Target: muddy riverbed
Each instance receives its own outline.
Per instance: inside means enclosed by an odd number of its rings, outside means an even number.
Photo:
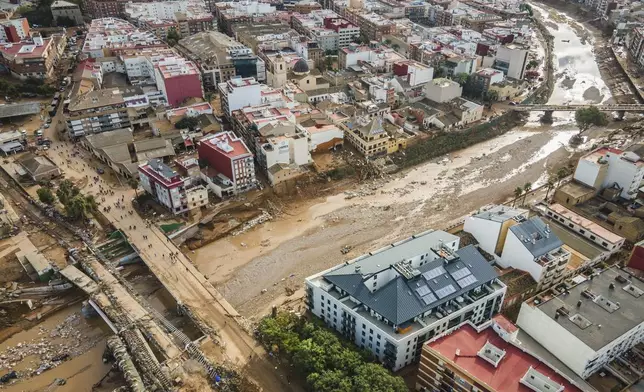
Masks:
[[[546,182],[549,169],[566,164],[573,155],[593,145],[592,137],[578,151],[568,147],[568,141],[575,133],[574,114],[570,112],[555,112],[553,126],[544,126],[539,123],[540,113],[532,113],[527,124],[492,140],[471,147],[382,180],[360,185],[347,194],[343,192],[323,199],[294,203],[285,215],[239,236],[223,238],[189,255],[198,266],[244,316],[254,318],[268,311],[270,305],[286,298],[285,292],[301,289],[305,277],[372,249],[429,228],[440,228],[485,204],[501,202],[510,198],[515,188],[531,181],[533,188]],[[556,104],[604,101],[610,98],[610,92],[601,78],[588,37],[578,38],[578,27],[572,28],[565,15],[559,14],[553,19],[552,14],[539,7],[534,7],[546,20],[555,40],[554,50],[557,81],[549,103]],[[353,248],[348,254],[342,255],[339,250],[347,244]],[[561,83],[565,78],[574,79],[575,83]],[[593,137],[600,137],[603,130],[596,130]]]

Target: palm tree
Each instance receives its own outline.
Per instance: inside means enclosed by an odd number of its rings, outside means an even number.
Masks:
[[[554,187],[555,189],[555,180],[553,177],[549,177],[546,186],[546,194],[545,198],[547,201],[549,193]]]
[[[558,188],[561,181],[561,180],[568,176],[569,172],[567,168],[565,167],[561,167],[557,172],[557,186]]]
[[[521,187],[517,187],[514,191],[514,195],[515,197],[513,201],[513,206],[514,208],[517,199],[522,195],[523,191]]]
[[[138,200],[138,191],[137,191],[139,184],[138,180],[135,178],[131,178],[128,180],[128,184],[135,190],[135,196]]]
[[[523,205],[525,205],[526,198],[528,194],[531,190],[532,188],[532,184],[529,182],[527,182],[524,186],[523,188],[524,190]]]

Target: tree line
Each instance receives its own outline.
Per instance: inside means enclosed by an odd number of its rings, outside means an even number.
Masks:
[[[304,375],[308,390],[316,392],[407,392],[408,389],[401,377],[394,376],[379,364],[373,362],[373,357],[370,352],[358,349],[350,343],[341,341],[336,334],[321,326],[291,313],[281,312],[274,317],[267,317],[261,320],[258,327],[259,339],[267,348],[271,354],[287,359],[299,374]]]
[[[97,210],[97,205],[96,201],[92,195],[83,195],[78,187],[69,180],[66,179],[61,182],[55,194],[50,187],[43,186],[37,190],[37,195],[40,201],[48,205],[53,205],[57,198],[64,208],[65,214],[69,219],[77,221],[88,217]]]

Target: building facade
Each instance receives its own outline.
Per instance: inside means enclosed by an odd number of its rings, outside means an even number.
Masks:
[[[62,0],[58,0],[53,2],[51,6],[51,10],[53,18],[56,22],[60,17],[65,17],[70,19],[77,25],[82,25],[84,22],[82,13],[79,5],[74,3],[69,2]]]
[[[377,359],[393,370],[397,370],[419,360],[424,342],[468,320],[477,325],[491,319],[500,309],[507,288],[497,279],[497,273],[471,245],[459,250],[459,238],[442,231],[428,231],[411,237],[306,278],[306,304],[310,312],[357,345],[373,353]]]
[[[631,200],[636,198],[644,177],[644,161],[636,151],[623,151],[618,149],[606,147],[601,147],[584,156],[579,160],[575,171],[573,175],[574,180],[598,190],[617,184],[621,189],[620,196],[626,199]]]
[[[147,192],[154,197],[157,202],[165,207],[171,212],[176,215],[208,204],[208,192],[206,188],[190,178],[183,178],[175,171],[166,165],[161,160],[153,159],[139,166],[139,173],[140,183],[143,188]]]
[[[254,162],[252,154],[242,139],[238,137],[232,132],[222,132],[215,134],[209,135],[201,139],[198,144],[198,150],[199,158],[207,162],[209,170],[204,171],[202,176],[206,181],[208,185],[219,197],[235,195],[255,188],[257,184],[255,173]]]
[[[511,226],[508,231],[504,244],[501,258],[497,259],[497,263],[504,268],[512,267],[529,273],[537,283],[539,289],[545,289],[560,283],[566,275],[566,267],[571,257],[570,253],[563,247],[563,243],[540,218],[534,217]]]
[[[253,78],[242,78],[238,77],[219,84],[218,88],[220,93],[222,110],[227,117],[230,117],[233,111],[240,109],[247,106],[258,106],[262,101],[261,85]]]

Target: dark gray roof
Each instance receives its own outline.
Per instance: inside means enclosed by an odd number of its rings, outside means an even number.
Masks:
[[[615,267],[605,270],[591,280],[587,280],[569,289],[569,294],[561,294],[549,300],[538,305],[538,309],[554,320],[557,310],[563,306],[570,312],[568,316],[559,315],[557,323],[594,350],[600,349],[628,331],[644,322],[644,293],[638,296],[640,290],[644,290],[644,282]],[[569,318],[578,314],[591,323],[588,327],[583,328]],[[614,304],[619,304],[617,309],[605,307],[607,300]],[[595,297],[602,297],[594,300],[581,293],[587,290]],[[621,283],[615,279],[619,275],[631,281],[629,282]],[[581,300],[581,306],[577,308],[577,303]],[[611,283],[615,285],[613,289],[609,288]],[[631,291],[629,284],[636,288]]]
[[[29,153],[24,156],[17,162],[21,165],[32,175],[37,175],[47,173],[58,169],[54,162],[48,158],[44,156],[39,156]]]
[[[402,276],[398,276],[373,293],[369,289],[363,282],[371,276],[363,270],[359,273],[355,273],[355,263],[326,274],[323,277],[396,325],[400,325],[440,305],[498,277],[495,271],[473,245],[469,245],[457,251],[458,258],[446,264],[445,259],[439,258],[418,268],[421,275],[408,280]],[[389,255],[390,260],[394,262],[401,260]],[[422,296],[429,297],[432,301],[425,302]],[[391,261],[388,268],[393,268]],[[413,254],[407,252],[407,257]],[[378,262],[371,259],[371,263]],[[431,277],[426,280],[425,276]],[[463,286],[459,285],[459,280]]]
[[[519,239],[523,238],[522,242],[525,247],[531,252],[534,257],[539,257],[553,250],[563,246],[563,242],[551,231],[541,219],[537,217],[532,218],[519,224],[510,227],[510,229]]]
[[[292,71],[298,73],[306,73],[310,72],[310,70],[307,62],[305,59],[301,58],[294,65]]]

